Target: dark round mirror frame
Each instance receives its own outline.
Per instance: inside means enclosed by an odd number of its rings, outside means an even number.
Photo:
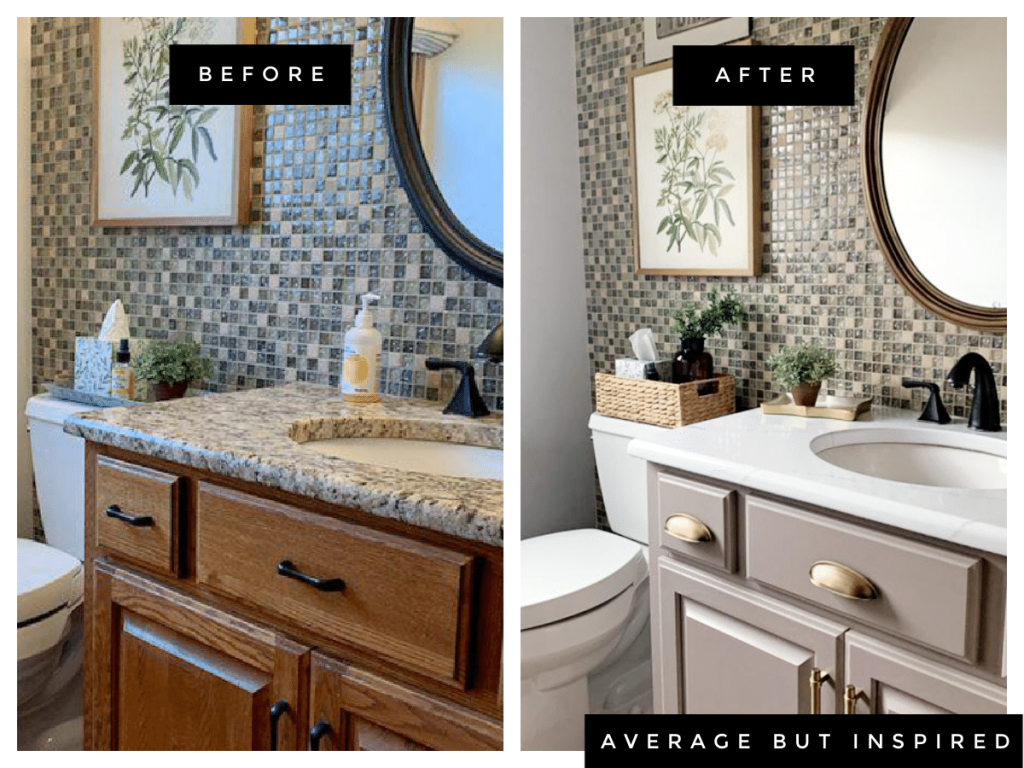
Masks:
[[[952,297],[935,287],[917,268],[901,240],[894,224],[885,190],[882,160],[882,134],[886,102],[898,56],[914,18],[889,18],[879,40],[873,61],[863,115],[862,154],[862,172],[868,211],[879,246],[897,280],[915,301],[942,318],[966,327],[1000,333],[1006,332],[1006,308],[987,308],[968,304]]]
[[[392,155],[404,188],[412,205],[426,230],[445,253],[475,276],[500,287],[503,283],[503,254],[482,241],[466,228],[449,207],[435,181],[423,151],[414,115],[411,83],[413,18],[386,18],[383,41],[383,81],[385,114]]]

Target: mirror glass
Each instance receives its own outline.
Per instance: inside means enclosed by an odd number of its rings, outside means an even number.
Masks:
[[[910,25],[893,67],[881,130],[881,156],[884,191],[893,225],[914,267],[936,289],[962,303],[985,308],[1004,308],[1007,303],[1007,263],[1006,216],[1007,30],[1005,18],[915,18]]]
[[[430,18],[418,16],[414,22],[412,42],[412,90],[420,143],[432,176],[449,207],[469,232],[496,250],[503,251],[503,18],[463,17]]]

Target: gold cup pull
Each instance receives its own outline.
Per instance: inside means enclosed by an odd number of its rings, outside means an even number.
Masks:
[[[811,696],[811,710],[810,714],[815,715],[821,714],[821,684],[829,679],[828,673],[824,672],[817,668],[813,668],[809,680]]]
[[[835,562],[822,560],[814,563],[811,567],[809,573],[811,583],[836,595],[853,600],[871,600],[878,598],[878,592],[874,585],[864,576],[858,572],[844,565]]]
[[[851,715],[856,714],[856,705],[859,695],[855,686],[851,684],[846,686],[844,697],[844,714]]]
[[[709,528],[700,520],[692,516],[680,513],[671,516],[666,519],[664,528],[667,534],[688,543],[704,543],[712,541],[713,535]]]

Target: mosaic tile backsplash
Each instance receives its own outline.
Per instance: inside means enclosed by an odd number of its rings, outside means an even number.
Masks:
[[[185,333],[199,340],[216,368],[209,389],[226,390],[268,386],[298,380],[338,386],[343,335],[354,319],[358,295],[371,290],[383,296],[376,323],[384,336],[381,391],[394,395],[445,401],[456,385],[456,374],[425,371],[424,360],[430,356],[469,360],[476,345],[502,317],[502,290],[474,278],[433,245],[409,204],[390,157],[381,88],[382,20],[339,18],[259,18],[258,43],[347,43],[353,45],[353,105],[337,107],[274,105],[256,106],[253,137],[251,224],[235,227],[93,228],[90,198],[93,117],[91,20],[84,18],[41,18],[32,24],[32,255],[33,374],[35,387],[73,370],[75,336],[95,334],[108,307],[118,297],[124,302],[134,336],[158,338]],[[483,397],[492,409],[502,409],[502,366],[474,360]]]
[[[762,274],[755,278],[685,278],[634,274],[632,244],[632,210],[627,118],[627,74],[644,66],[643,18],[581,18],[575,20],[577,91],[590,354],[594,371],[613,371],[615,358],[629,355],[628,336],[639,327],[652,327],[664,356],[679,347],[671,331],[671,312],[688,301],[702,301],[715,286],[735,289],[751,311],[748,323],[706,343],[718,368],[736,375],[738,408],[751,408],[779,392],[763,360],[782,345],[811,341],[835,350],[841,373],[822,388],[829,394],[874,395],[876,403],[907,408],[923,407],[923,390],[906,390],[899,385],[904,376],[941,382],[957,359],[966,351],[977,350],[993,364],[1006,422],[1006,336],[978,332],[946,322],[918,306],[896,282],[875,242],[860,178],[860,119],[874,48],[886,21],[878,18],[753,18],[752,37],[764,45],[855,45],[857,105],[853,107],[766,106],[762,111]],[[945,387],[942,395],[951,413],[966,416],[969,393]]]

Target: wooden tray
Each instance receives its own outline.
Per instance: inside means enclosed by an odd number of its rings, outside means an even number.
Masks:
[[[873,397],[851,398],[823,395],[819,397],[815,406],[799,406],[794,403],[791,394],[786,393],[760,405],[762,413],[772,415],[789,415],[816,418],[827,418],[848,421],[856,420],[859,415],[870,411]]]

